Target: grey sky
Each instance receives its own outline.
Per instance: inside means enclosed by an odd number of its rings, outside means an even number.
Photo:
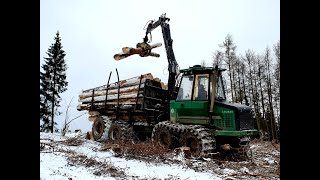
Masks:
[[[146,73],[152,73],[154,77],[158,77],[166,83],[168,74],[166,54],[164,46],[158,48],[153,51],[160,54],[160,58],[149,57],[145,58],[135,55],[120,61],[114,61],[113,55],[120,52],[122,47],[127,46],[135,47],[137,43],[142,41],[145,34],[144,25],[150,20],[157,20],[160,15],[165,12],[170,21],[171,36],[173,40],[173,47],[176,59],[181,69],[197,64],[203,60],[211,64],[212,53],[217,49],[229,32],[233,37],[237,46],[237,53],[244,54],[245,50],[251,49],[261,53],[267,46],[272,47],[280,38],[280,0],[274,0],[192,0],[163,0],[159,1],[141,0],[119,0],[115,1],[97,0],[40,0],[40,65],[43,61],[43,57],[47,56],[46,51],[54,41],[55,32],[59,29],[63,47],[66,53],[68,90],[62,94],[63,100],[59,109],[63,114],[56,118],[60,129],[65,116],[66,107],[73,96],[72,106],[69,110],[69,118],[71,119],[83,113],[76,110],[79,93],[83,90],[106,84],[109,72],[113,71],[111,82],[116,81],[115,69],[118,68],[120,79],[126,79]],[[91,123],[87,119],[88,115],[85,115],[71,123],[70,130],[81,129],[85,131],[91,130]],[[160,26],[152,32],[152,43],[163,42]]]

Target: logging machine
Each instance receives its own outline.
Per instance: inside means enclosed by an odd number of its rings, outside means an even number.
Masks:
[[[127,138],[133,138],[143,140],[150,138],[155,142],[163,146],[171,149],[183,146],[190,147],[191,152],[195,154],[210,153],[215,151],[235,149],[240,149],[250,141],[251,137],[256,136],[258,132],[255,127],[256,122],[251,113],[251,107],[241,104],[227,102],[222,74],[226,69],[215,67],[203,67],[199,65],[190,66],[189,68],[179,70],[178,64],[175,58],[172,46],[174,41],[171,38],[169,20],[164,13],[157,21],[150,21],[147,26],[143,42],[137,44],[135,48],[123,47],[123,52],[115,55],[113,59],[118,60],[126,58],[134,54],[138,54],[142,57],[159,57],[160,55],[151,51],[156,47],[160,47],[161,43],[151,45],[151,32],[158,27],[162,28],[163,39],[167,57],[169,74],[168,81],[166,85],[158,79],[149,74],[144,74],[133,78],[120,81],[118,75],[118,81],[113,83],[109,84],[111,73],[107,84],[102,86],[83,91],[79,96],[80,103],[77,110],[87,110],[90,115],[89,119],[93,121],[92,131],[95,141],[115,141]]]

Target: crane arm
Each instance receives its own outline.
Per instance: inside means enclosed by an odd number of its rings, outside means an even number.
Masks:
[[[176,77],[178,73],[178,64],[175,58],[174,52],[173,51],[172,44],[173,40],[171,39],[170,26],[168,23],[170,20],[169,18],[165,17],[165,14],[162,14],[157,21],[151,21],[148,25],[146,31],[145,37],[143,38],[143,42],[147,44],[149,43],[149,39],[148,37],[149,33],[151,36],[151,32],[158,27],[161,26],[167,56],[168,64],[169,77],[168,78],[168,90],[170,98],[171,99],[175,99],[174,94],[174,90],[176,82]]]

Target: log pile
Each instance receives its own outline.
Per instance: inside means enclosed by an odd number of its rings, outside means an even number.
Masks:
[[[111,109],[117,106],[119,101],[119,105],[121,108],[141,106],[144,101],[143,99],[144,95],[143,93],[144,91],[145,83],[147,79],[154,81],[160,82],[162,89],[167,89],[165,83],[161,82],[159,78],[154,78],[151,73],[147,73],[140,76],[138,76],[128,79],[119,81],[119,85],[117,81],[108,85],[108,94],[106,97],[107,89],[107,84],[94,88],[82,91],[79,96],[79,101],[80,103],[77,108],[80,111],[84,110],[88,110],[90,115],[93,114],[99,114],[93,111],[91,113],[89,107],[93,105],[101,109],[102,109],[106,106],[107,109]],[[118,94],[120,99],[118,101]],[[118,91],[118,86],[120,87]],[[119,94],[118,93],[119,90]]]

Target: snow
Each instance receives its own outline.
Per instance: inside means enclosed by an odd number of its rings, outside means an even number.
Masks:
[[[181,153],[172,153],[164,159],[152,156],[154,158],[139,158],[139,156],[128,156],[114,152],[112,148],[102,149],[104,144],[94,141],[85,139],[85,134],[79,133],[68,133],[63,137],[57,133],[40,133],[40,178],[44,180],[54,179],[59,180],[71,178],[74,180],[83,179],[87,180],[96,179],[160,179],[164,180],[173,179],[190,179],[188,180],[207,179],[217,180],[224,179],[245,179],[250,180],[262,178],[266,180],[280,179],[280,152],[270,142],[258,141],[254,141],[250,143],[250,148],[253,153],[252,161],[229,161],[225,160],[219,161],[213,159],[209,157],[205,158],[187,158]],[[71,143],[75,139],[82,142],[75,145]]]
[[[244,173],[249,173],[249,169],[247,167],[243,167],[239,169],[241,170],[240,171]]]
[[[124,80],[120,80],[119,84],[122,86],[125,84],[130,84],[134,85],[139,84],[140,80],[140,76],[138,76]],[[95,89],[95,91],[106,90],[107,86],[106,84],[98,87],[94,88],[93,88],[86,90],[82,91],[82,95],[84,93],[92,93],[92,89]],[[109,84],[109,88],[117,88],[118,86],[118,82],[114,82],[114,83]],[[141,80],[141,84],[145,82],[146,78],[144,78]],[[152,76],[151,73],[146,74],[142,75],[145,76],[149,74]]]
[[[135,92],[131,93],[133,94],[126,94],[122,95],[122,94],[119,95],[119,99],[131,98],[135,98],[137,97],[137,93]],[[104,101],[105,99],[105,95],[103,96],[96,96],[94,97],[94,101]],[[118,94],[113,94],[115,95],[108,95],[107,98],[109,100],[113,100],[118,98]],[[90,102],[92,101],[92,97],[90,97],[86,98],[78,101],[81,102]],[[143,95],[141,94],[139,94],[139,97],[143,97]]]
[[[40,176],[42,180],[51,179],[66,179],[66,177],[76,179],[96,179],[96,177],[84,167],[77,167],[68,165],[66,158],[58,154],[54,153],[40,153]]]
[[[56,179],[56,180],[69,178],[76,179],[83,179],[87,180],[94,179],[117,179],[119,178],[114,178],[109,175],[100,175],[102,176],[94,175],[93,172],[95,167],[87,167],[79,165],[71,165],[66,158],[71,154],[64,152],[58,152],[58,149],[68,151],[73,151],[78,155],[84,155],[88,158],[92,158],[99,162],[111,164],[115,167],[124,171],[127,179],[200,179],[222,179],[215,174],[207,172],[197,172],[193,169],[187,168],[179,164],[165,164],[146,162],[141,160],[120,158],[122,157],[116,157],[112,150],[108,151],[99,151],[101,144],[97,142],[88,140],[84,140],[84,143],[80,146],[69,146],[58,142],[62,142],[70,138],[82,135],[78,133],[67,133],[65,137],[61,137],[60,134],[54,133],[40,133],[40,143],[57,143],[55,147],[56,151],[54,153],[50,149],[40,152],[40,175],[41,179]],[[183,157],[177,155],[176,159],[182,159]]]
[[[120,88],[120,93],[129,91],[138,90],[139,86],[139,85],[135,85],[133,86],[126,87],[124,88]],[[85,97],[92,97],[92,90],[90,91],[85,93],[81,93],[79,96],[84,98]],[[94,92],[94,96],[104,95],[106,94],[106,90],[104,89],[105,90],[96,91]],[[118,91],[118,89],[114,89],[112,90],[108,90],[108,94],[117,93]],[[140,89],[141,88],[144,88],[144,83],[140,85]]]
[[[237,172],[231,169],[225,168],[224,170],[223,168],[223,173],[227,175],[229,175],[234,173]]]
[[[264,158],[264,159],[268,164],[272,165],[276,162],[273,160],[268,158]]]

